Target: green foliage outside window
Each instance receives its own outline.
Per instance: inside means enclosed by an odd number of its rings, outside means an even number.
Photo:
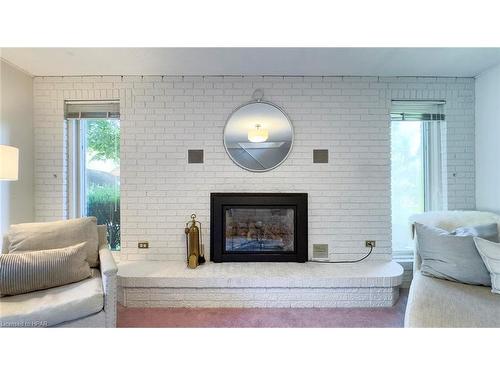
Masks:
[[[87,198],[87,212],[88,216],[96,216],[98,224],[104,224],[107,226],[109,243],[112,249],[116,250],[120,250],[120,192],[116,187],[110,186],[91,185],[88,191]]]
[[[87,207],[87,216],[96,216],[98,224],[106,224],[108,233],[108,242],[113,250],[120,250],[120,195],[119,176],[120,154],[120,125],[118,120],[97,119],[95,120],[87,120],[86,125],[87,163],[86,169],[87,179],[87,195],[86,199]],[[102,168],[103,163],[110,169]],[[118,177],[115,171],[118,170]]]
[[[89,150],[93,152],[92,160],[111,160],[115,162],[119,162],[120,156],[120,127],[116,125],[116,121],[111,121],[103,119],[101,120],[92,120],[87,123],[87,146]]]

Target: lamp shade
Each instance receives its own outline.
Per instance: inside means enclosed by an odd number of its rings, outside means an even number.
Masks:
[[[14,147],[4,145],[0,145],[0,180],[8,180],[13,181],[18,180],[18,166],[19,150]]]

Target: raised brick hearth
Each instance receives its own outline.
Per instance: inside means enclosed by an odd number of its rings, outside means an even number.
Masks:
[[[398,299],[403,270],[401,266],[395,262],[369,261],[356,264],[321,264],[310,262],[304,264],[294,263],[208,263],[194,270],[188,269],[184,262],[138,261],[128,261],[119,263],[119,302],[126,307],[386,307],[393,306]]]

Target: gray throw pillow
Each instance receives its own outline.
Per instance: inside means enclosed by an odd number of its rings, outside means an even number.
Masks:
[[[77,245],[61,249],[45,250],[22,253],[12,253],[0,255],[0,295],[15,295],[64,285],[82,280],[89,277],[91,273],[90,267],[86,259],[87,254],[83,244],[77,244]]]
[[[491,277],[492,291],[494,293],[500,294],[500,243],[492,242],[475,236],[474,240],[478,250],[489,272]]]
[[[78,244],[83,243],[87,253],[87,257],[90,267],[96,267],[99,265],[98,250],[98,237],[97,222],[95,217],[86,217],[82,218],[50,222],[27,223],[11,225],[8,232],[9,246],[9,253],[23,252],[63,248]]]
[[[498,227],[496,223],[478,226],[469,228],[467,227],[457,229],[451,233],[439,228],[433,227],[429,227],[419,223],[415,223],[415,227],[417,236],[418,252],[422,260],[421,273],[425,275],[462,283],[476,285],[482,285],[491,286],[491,280],[490,275],[476,248],[473,238],[479,237],[498,240]]]

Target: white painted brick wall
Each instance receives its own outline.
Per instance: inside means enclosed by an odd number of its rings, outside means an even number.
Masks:
[[[209,192],[307,192],[309,196],[309,243],[329,243],[331,260],[352,259],[365,252],[364,239],[378,240],[373,259],[390,259],[390,142],[389,113],[391,99],[446,99],[447,131],[446,135],[447,151],[447,204],[449,209],[474,209],[474,80],[470,78],[360,77],[163,76],[97,76],[93,77],[35,77],[34,82],[34,95],[36,218],[41,221],[60,219],[67,217],[67,137],[63,117],[63,100],[102,99],[120,99],[122,135],[121,178],[122,210],[122,259],[182,260],[185,252],[183,225],[194,211],[205,226],[204,237],[208,254]],[[295,130],[295,144],[288,160],[275,170],[261,174],[254,174],[237,167],[226,154],[222,143],[222,132],[227,117],[235,107],[251,99],[252,92],[259,87],[264,90],[265,98],[283,107],[292,120]],[[312,164],[312,151],[316,148],[330,149],[330,164]],[[191,148],[205,150],[205,164],[187,164],[187,152]],[[150,249],[137,250],[137,240],[150,240]]]

